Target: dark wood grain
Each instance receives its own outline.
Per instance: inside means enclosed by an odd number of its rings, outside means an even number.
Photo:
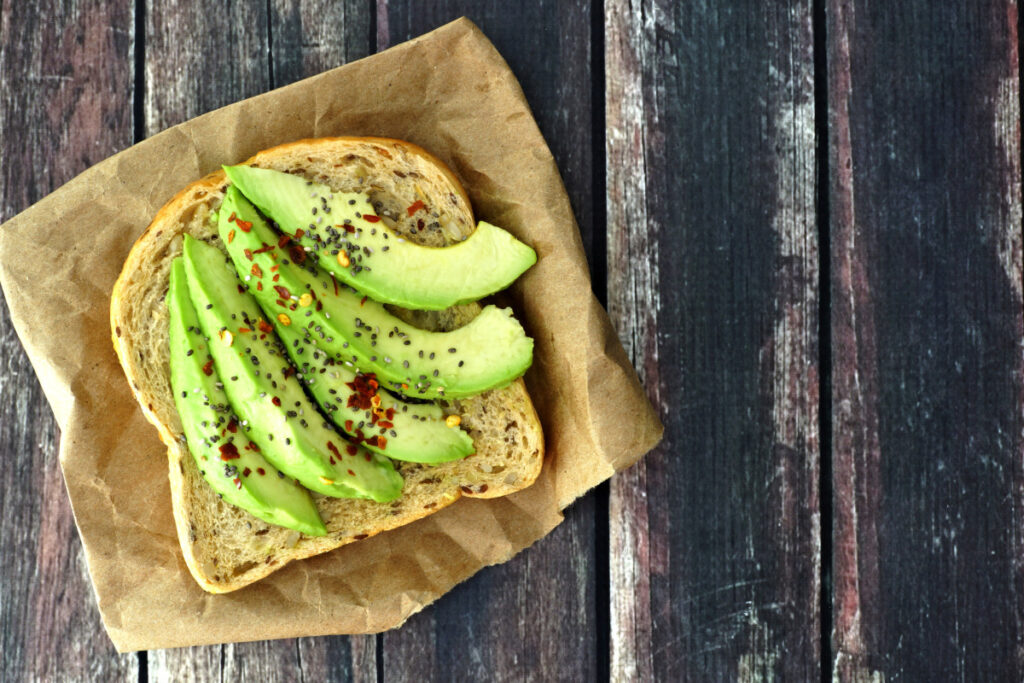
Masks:
[[[370,50],[370,4],[354,0],[338,3],[309,0],[302,2],[243,3],[230,5],[226,13],[218,2],[187,2],[155,4],[147,14],[145,123],[147,134],[238,100],[365,56]],[[150,680],[189,680],[197,682],[231,680],[272,681],[314,680],[321,681],[377,681],[376,637],[369,636],[290,639],[149,652],[147,666]]]
[[[833,0],[828,2],[832,284],[835,589],[834,670],[837,680],[1020,680],[1024,674],[1020,645],[1022,636],[1021,531],[1024,361],[1022,355],[1020,134],[1017,6],[1005,0],[964,3],[885,3]]]
[[[135,680],[136,656],[116,654],[101,625],[57,458],[58,428],[11,325],[6,306],[0,306],[0,455],[0,542],[0,680]],[[132,2],[118,2],[4,3],[0,20],[0,171],[2,182],[0,220],[6,220],[92,164],[132,143],[131,103],[133,79],[131,55],[133,37]]]
[[[614,323],[667,427],[662,447],[612,483],[610,502],[612,678],[654,680],[816,680],[819,675],[819,618],[818,269],[812,19],[810,2],[679,3],[606,1],[608,304]]]
[[[409,621],[400,629],[382,635],[384,675],[388,681],[456,680],[595,680],[599,666],[597,648],[598,622],[595,591],[594,498],[590,495],[567,509],[565,521],[552,534],[506,564],[484,570]],[[591,104],[591,2],[580,0],[510,3],[494,0],[487,2],[378,2],[378,50],[415,36],[465,14],[474,21],[495,44],[519,80],[565,180],[591,264],[603,261],[603,254],[594,252]]]

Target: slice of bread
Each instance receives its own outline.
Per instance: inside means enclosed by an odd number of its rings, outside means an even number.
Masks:
[[[461,496],[499,497],[529,486],[539,475],[545,451],[540,423],[522,380],[472,398],[441,402],[446,412],[459,415],[478,452],[463,460],[433,466],[394,461],[406,481],[402,498],[389,504],[314,496],[329,535],[319,538],[305,537],[298,532],[268,524],[220,499],[202,478],[189,451],[170,388],[167,308],[165,304],[171,261],[181,253],[184,232],[220,245],[211,213],[217,209],[228,183],[220,170],[186,187],[164,206],[130,252],[113,292],[110,312],[114,345],[135,396],[148,420],[154,424],[167,447],[173,511],[185,560],[198,583],[207,591],[218,593],[236,590],[294,561],[412,522],[452,503]],[[293,173],[330,185],[336,191],[366,191],[388,226],[416,242],[439,247],[469,235],[475,225],[469,200],[457,179],[445,165],[418,146],[384,138],[331,138],[298,141],[261,152],[245,163]],[[396,315],[419,327],[436,330],[455,329],[475,317],[481,307],[473,303],[438,312],[392,310]],[[405,209],[419,199],[432,209],[429,218],[409,217]]]

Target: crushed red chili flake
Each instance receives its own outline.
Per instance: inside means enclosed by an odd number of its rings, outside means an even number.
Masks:
[[[298,246],[292,246],[289,250],[289,254],[294,262],[299,265],[303,264],[306,259],[306,252],[302,247]]]
[[[246,290],[245,291],[245,287],[241,284],[237,284],[237,289],[240,294],[244,294]]]
[[[233,482],[236,486],[236,488],[240,489],[242,488],[242,484],[240,478],[236,477],[233,480]]]
[[[415,214],[418,210],[423,209],[425,206],[422,200],[418,200],[407,208],[407,212],[410,217]]]
[[[394,426],[392,422],[384,420],[381,420],[376,424],[380,427],[387,429],[393,428]]]
[[[253,261],[253,255],[252,250],[251,250],[247,248],[243,250],[243,253],[248,260]]]
[[[364,305],[368,298],[367,296],[363,296],[360,302],[360,306],[362,307]]]
[[[344,428],[346,432],[348,432],[352,431],[353,427],[353,421],[351,420],[346,420],[344,424]]]
[[[363,217],[367,222],[375,223],[381,220],[379,216],[372,214],[364,214]]]
[[[258,278],[261,278],[263,274],[261,269],[257,263],[253,263],[251,270],[252,275]]]
[[[294,234],[295,239],[301,239],[304,235],[305,233],[303,229],[300,228],[295,231],[295,236]]]
[[[208,376],[212,376],[213,372],[213,361],[211,358],[207,363],[203,365],[202,370],[204,374]]]
[[[240,219],[236,219],[235,222],[238,227],[244,232],[250,232],[253,224],[252,222],[246,221]]]
[[[232,242],[236,234],[234,230],[230,230],[228,234],[228,240],[227,240],[229,244]]]
[[[279,274],[275,274],[272,278],[273,283],[274,282],[278,282],[280,278],[280,276]]]
[[[294,375],[296,371],[293,367],[289,366],[284,369],[283,374],[283,375],[286,379]]]
[[[259,446],[255,443],[250,441],[245,447],[245,450],[250,451],[256,452],[260,452]]]
[[[264,320],[260,320],[258,324],[259,330],[264,333],[269,333],[273,331],[273,328],[271,324]]]
[[[368,451],[364,456],[364,457],[367,462],[371,462],[372,458],[371,454]]]
[[[220,456],[221,460],[225,461],[240,458],[240,454],[237,448],[233,442],[229,442],[221,445],[219,448]]]
[[[317,300],[315,308],[316,311],[321,311],[323,307],[323,305],[321,301]]]
[[[277,246],[282,248],[288,244],[291,240],[290,236],[286,235],[282,235],[278,241]]]
[[[278,406],[278,407],[282,405],[280,398],[275,396],[276,397],[272,397],[272,401],[273,405]]]
[[[355,456],[358,452],[358,448],[354,445],[350,444],[346,446],[346,452],[351,456]]]
[[[228,219],[229,224],[230,223],[235,221],[237,216],[235,212],[232,212]]]
[[[254,254],[259,254],[268,252],[275,248],[273,247],[275,246],[264,243],[262,247],[253,251]]]
[[[346,471],[349,475],[354,477],[355,475],[355,473],[350,469]]]
[[[339,460],[343,457],[335,445],[330,441],[327,442],[327,447],[330,452]]]
[[[264,468],[260,467],[261,468],[257,468],[257,473],[262,476],[266,475],[265,474],[265,472]]]
[[[244,477],[248,477],[251,473],[252,472],[251,468],[247,467],[243,470],[242,475]]]
[[[285,287],[280,285],[275,285],[274,289],[283,300],[288,300],[291,296],[290,290]],[[279,305],[285,305],[282,301]]]
[[[246,334],[252,332],[252,329],[251,329],[247,327],[240,327],[239,329],[239,333],[242,334]]]
[[[345,383],[354,392],[347,398],[347,407],[353,407],[362,410],[370,410],[373,405],[373,399],[376,395],[376,391],[379,386],[373,374],[360,374],[356,375],[352,382]]]
[[[395,413],[395,409],[393,407],[389,407],[385,412],[385,416],[388,421],[393,420],[393,418]]]
[[[349,224],[346,224],[342,225],[338,225],[335,227],[340,227],[344,229],[347,233],[354,233],[355,229],[353,225]]]
[[[259,281],[257,283],[257,291],[262,291],[263,289],[262,283],[263,282]]]
[[[233,434],[237,432],[238,422],[233,418],[228,421],[227,428],[226,426],[227,431]]]

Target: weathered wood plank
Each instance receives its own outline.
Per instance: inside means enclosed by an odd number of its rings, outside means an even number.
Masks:
[[[368,3],[351,0],[341,3],[309,0],[296,2],[277,0],[269,4],[233,4],[225,14],[220,3],[169,3],[155,8],[147,15],[146,86],[146,130],[148,134],[213,109],[369,54],[370,27]],[[376,681],[376,637],[362,636],[279,640],[149,652],[148,668],[151,679],[206,681],[236,680],[285,681],[304,679],[331,681]],[[191,25],[201,26],[201,30],[187,30]],[[204,22],[197,18],[209,14]]]
[[[663,445],[630,471],[613,479],[610,496],[611,678],[625,680],[815,680],[819,675],[819,608],[818,279],[812,29],[811,2],[706,4],[606,0],[605,42],[607,143],[608,306],[619,333],[667,427]]]
[[[0,459],[0,586],[0,680],[133,680],[137,677],[136,656],[116,654],[102,628],[57,458],[59,431],[9,319],[6,306],[0,305]],[[133,83],[131,60],[133,33],[131,1],[55,3],[4,3],[0,17],[0,220],[8,219],[98,160],[132,144],[131,96]]]
[[[597,630],[601,627],[596,614],[594,543],[594,497],[589,495],[566,511],[566,520],[548,537],[506,564],[487,569],[411,619],[399,630],[383,634],[384,676],[388,681],[457,680],[596,680],[598,669]],[[406,40],[465,14],[475,22],[498,48],[516,74],[562,172],[592,265],[603,261],[604,253],[594,253],[590,44],[592,3],[581,0],[546,1],[538,3],[450,2],[391,3],[378,1],[378,49]]]
[[[887,3],[829,0],[828,11],[832,287],[835,598],[832,667],[836,680],[1020,680],[1024,673],[1020,650],[1024,604],[1021,581],[1022,431],[1021,399],[1024,394],[1018,38],[1017,3],[998,0],[969,3]]]

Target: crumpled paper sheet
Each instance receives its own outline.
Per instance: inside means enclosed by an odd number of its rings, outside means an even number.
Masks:
[[[637,460],[657,443],[663,431],[604,312],[592,294],[582,242],[559,173],[515,78],[495,48],[469,20],[461,19],[390,50],[177,125],[96,165],[0,227],[0,280],[16,327],[61,428],[60,459],[104,624],[118,651],[328,634],[380,632],[394,627],[485,566],[502,562],[549,533],[562,519],[561,510],[586,491]],[[516,311],[536,343],[535,363],[525,378],[546,432],[547,457],[538,483],[505,499],[467,499],[415,523],[289,566],[252,585],[224,596],[207,594],[194,582],[183,561],[171,513],[165,449],[137,407],[113,351],[108,320],[110,293],[125,256],[160,207],[185,185],[224,164],[240,162],[261,149],[297,139],[333,135],[373,135],[405,139],[423,146],[449,164],[466,186],[478,216],[506,228],[537,250],[540,260],[511,289]]]

